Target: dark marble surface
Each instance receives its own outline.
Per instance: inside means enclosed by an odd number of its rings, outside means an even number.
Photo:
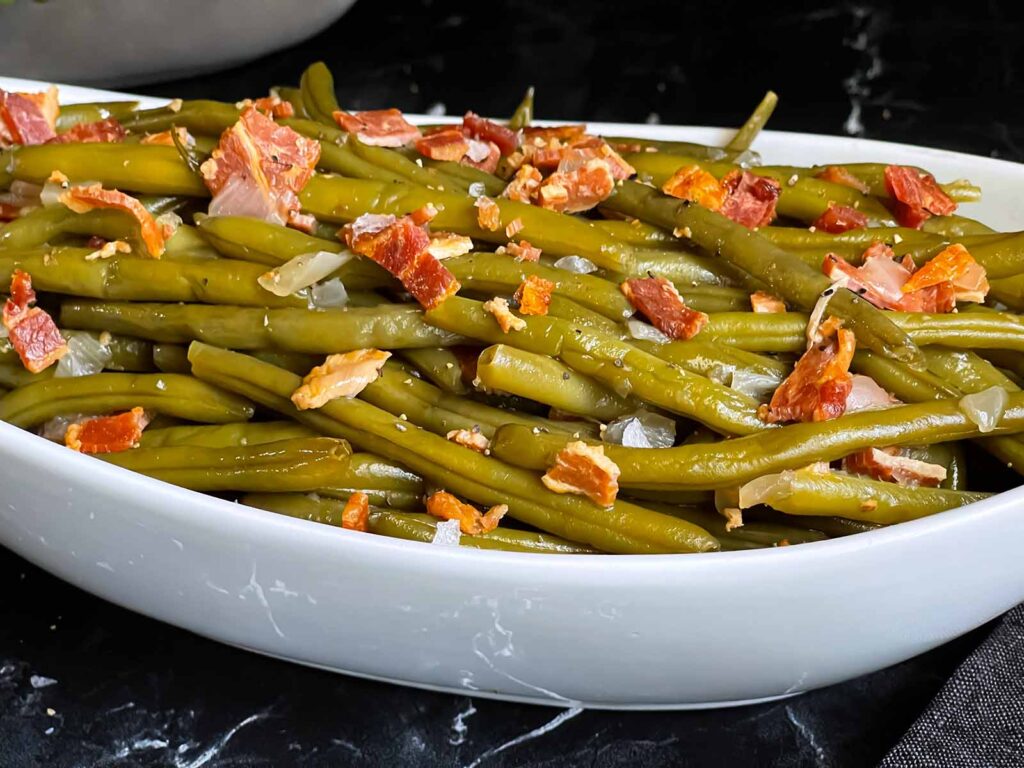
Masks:
[[[113,607],[50,577],[7,552],[0,551],[0,766],[238,766],[261,765],[675,766],[679,765],[872,766],[922,710],[956,665],[984,636],[985,628],[897,667],[784,702],[715,712],[675,713],[569,712],[420,692],[313,671],[228,648]],[[271,84],[293,82],[311,58],[325,58],[336,71],[341,102],[352,109],[395,104],[409,111],[507,113],[526,84],[536,84],[541,116],[586,119],[736,125],[768,86],[783,96],[773,127],[912,142],[1024,160],[1024,52],[1019,3],[994,1],[945,7],[856,3],[805,7],[769,5],[754,17],[742,3],[589,2],[383,3],[363,0],[336,27],[304,45],[229,72],[140,89],[157,95],[232,99],[262,94]]]

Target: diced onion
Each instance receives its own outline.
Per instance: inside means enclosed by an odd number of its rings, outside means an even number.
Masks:
[[[345,251],[335,253],[328,251],[320,251],[312,253],[302,254],[293,258],[281,266],[262,275],[257,279],[260,286],[277,296],[285,297],[309,287],[333,273],[353,257],[352,253]]]
[[[155,222],[165,233],[165,239],[169,239],[176,232],[183,222],[182,218],[176,212],[170,211],[156,217]]]
[[[56,377],[76,377],[89,375],[101,372],[112,359],[112,354],[108,345],[85,333],[76,333],[67,340],[68,351],[58,362],[54,375]]]
[[[349,298],[344,285],[338,277],[315,284],[310,288],[310,304],[312,308],[322,309],[343,307],[347,305]]]
[[[788,497],[792,494],[792,482],[793,474],[790,470],[781,473],[766,475],[755,479],[740,487],[738,495],[738,504],[741,509],[745,509],[761,504],[771,505]]]
[[[993,386],[985,390],[962,397],[959,402],[960,409],[971,421],[977,425],[980,432],[985,433],[993,431],[998,425],[1002,417],[1008,401],[1008,393],[1003,387]]]
[[[212,199],[208,210],[209,216],[220,216],[224,215],[252,217],[280,225],[286,224],[278,212],[274,201],[268,191],[261,188],[250,175],[232,175],[221,189]]]
[[[579,274],[588,274],[598,271],[597,265],[587,258],[576,255],[571,255],[562,257],[555,261],[553,266],[563,270]]]
[[[852,389],[847,397],[845,412],[850,413],[867,410],[873,410],[890,407],[900,402],[875,382],[871,377],[855,373],[852,377]]]
[[[474,198],[478,198],[486,194],[486,186],[481,182],[474,182],[469,185],[468,190],[469,195]]]
[[[771,375],[757,373],[745,370],[734,370],[730,378],[729,384],[730,388],[741,393],[749,396],[759,402],[767,402],[774,393],[781,383],[780,379]]]
[[[637,412],[617,418],[607,425],[602,435],[602,441],[633,448],[670,448],[675,444],[676,425],[674,420],[645,410],[638,410]]]
[[[42,189],[40,193],[40,200],[43,206],[49,208],[56,207],[62,205],[60,201],[60,195],[67,190],[61,183],[53,182],[47,182]]]
[[[353,221],[350,226],[353,238],[357,238],[366,234],[374,234],[383,230],[397,221],[396,216],[389,214],[362,214]]]
[[[489,158],[491,151],[489,144],[486,142],[474,139],[468,139],[468,149],[466,155],[472,162],[481,163]]]
[[[432,540],[433,544],[444,546],[459,546],[461,538],[461,533],[460,522],[456,519],[437,522],[434,536]]]
[[[809,346],[820,342],[821,338],[819,332],[819,328],[824,319],[825,314],[828,305],[840,285],[836,284],[824,291],[817,301],[810,314],[808,324],[806,330],[806,337]]]
[[[636,319],[629,319],[626,324],[630,334],[634,339],[650,341],[661,344],[671,341],[671,339],[655,327],[649,324]]]

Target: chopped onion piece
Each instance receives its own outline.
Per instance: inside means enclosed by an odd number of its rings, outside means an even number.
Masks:
[[[742,370],[733,370],[729,384],[730,388],[749,396],[759,402],[767,402],[780,385],[782,380],[774,376]]]
[[[588,274],[598,271],[597,265],[587,258],[575,255],[561,257],[553,263],[554,267],[578,274]]]
[[[808,347],[821,341],[819,328],[825,317],[825,313],[828,305],[835,293],[841,286],[837,284],[835,284],[823,292],[817,301],[811,312],[806,330],[806,335]]]
[[[460,520],[456,519],[450,519],[436,524],[435,534],[432,540],[433,544],[444,546],[459,546],[461,538]]]
[[[487,142],[474,139],[468,139],[468,149],[466,155],[472,162],[481,163],[489,158],[491,151],[490,145]]]
[[[366,234],[374,234],[383,230],[395,223],[397,220],[395,216],[390,214],[362,214],[351,223],[351,236],[353,241]]]
[[[47,182],[43,187],[40,193],[40,201],[44,207],[50,208],[61,206],[60,196],[67,190],[63,183],[56,182]]]
[[[771,505],[788,497],[792,494],[792,471],[785,471],[781,473],[766,475],[755,479],[740,487],[738,495],[738,504],[740,509],[745,509],[761,504]]]
[[[256,182],[250,175],[232,175],[211,201],[208,211],[209,216],[231,215],[251,217],[280,225],[286,224],[278,212],[274,200]]]
[[[633,448],[669,448],[674,445],[676,433],[676,424],[674,420],[645,410],[638,410],[637,412],[617,418],[607,425],[602,435],[602,441]]]
[[[310,304],[311,308],[323,309],[328,308],[338,308],[346,306],[348,302],[348,294],[342,281],[338,278],[333,278],[322,282],[314,284],[310,290]]]
[[[469,195],[474,198],[478,198],[486,194],[486,186],[481,182],[474,182],[469,185],[468,190]]]
[[[77,413],[72,414],[58,415],[43,423],[37,430],[37,434],[45,439],[57,442],[63,444],[69,426],[91,417],[87,414]]]
[[[76,333],[67,340],[68,351],[58,362],[54,375],[56,377],[76,377],[89,375],[101,372],[112,359],[112,353],[108,345],[85,333]]]
[[[666,343],[671,341],[671,339],[655,327],[649,324],[634,318],[627,321],[627,326],[630,334],[634,339],[645,340],[660,344]]]
[[[182,218],[176,213],[171,210],[155,218],[155,222],[162,230],[166,239],[170,239],[177,231],[183,222]]]
[[[260,286],[277,296],[288,296],[309,287],[333,273],[354,256],[349,252],[333,253],[326,250],[312,253],[302,254],[293,258],[281,266],[262,275],[257,279]]]
[[[855,373],[852,377],[852,389],[847,397],[845,413],[867,410],[874,410],[891,407],[901,402],[894,397],[875,382],[871,377]]]
[[[997,427],[1002,417],[1008,401],[1008,393],[1003,387],[993,386],[985,390],[964,396],[959,400],[959,406],[962,412],[973,422],[978,426],[980,432],[989,433]]]

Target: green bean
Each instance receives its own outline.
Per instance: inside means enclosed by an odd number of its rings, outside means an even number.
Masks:
[[[971,351],[962,351],[937,348],[930,348],[924,351],[928,370],[941,380],[954,383],[958,390],[967,393],[975,393],[994,386],[1002,387],[1010,391],[1018,391],[1020,388],[988,361]]]
[[[277,86],[271,89],[271,93],[276,95],[284,101],[290,103],[295,112],[295,117],[299,119],[309,119],[309,116],[305,109],[305,105],[300,88],[288,86]]]
[[[801,544],[828,539],[827,534],[809,527],[800,527],[790,524],[751,521],[731,530],[726,529],[727,519],[713,509],[673,506],[665,504],[648,505],[654,509],[689,521],[711,532],[720,541],[723,551],[732,551]]]
[[[727,158],[729,153],[721,148],[689,142],[664,140],[657,140],[638,137],[608,136],[602,136],[606,141],[621,152],[639,152],[648,151],[653,153],[662,152],[697,158],[702,160],[715,161]],[[757,153],[750,153],[751,161],[758,158]]]
[[[467,194],[470,182],[461,177],[447,173],[438,168],[420,165],[395,150],[363,143],[353,134],[349,134],[346,144],[356,156],[378,167],[391,172],[412,183],[441,191],[450,190]]]
[[[96,456],[107,462],[182,487],[205,492],[228,491],[307,492],[329,483],[347,464],[351,450],[346,441],[327,437],[305,437],[244,446],[210,447],[191,445],[142,448]]]
[[[861,264],[863,251],[876,242],[885,243],[902,255],[914,246],[931,249],[942,244],[944,240],[939,236],[909,228],[897,227],[860,228],[837,234],[820,231],[812,232],[805,228],[772,226],[758,230],[764,238],[785,249],[807,249],[819,252],[823,257],[826,252],[839,252],[852,263]]]
[[[106,370],[120,372],[149,372],[153,370],[153,349],[151,344],[142,340],[133,338],[101,333],[65,329],[60,332],[67,341],[77,337],[87,337],[95,342],[104,344],[110,354],[110,359],[103,368]],[[35,379],[24,370],[18,354],[5,342],[0,342],[0,365],[11,366],[13,371],[19,369],[28,376],[0,376],[8,381],[16,380],[20,382],[9,386],[19,386]]]
[[[164,343],[154,343],[152,347],[152,357],[153,363],[159,371],[166,373],[190,373],[190,366],[187,359],[187,352],[184,346]]]
[[[1018,312],[1024,311],[1024,273],[1010,277],[991,280],[988,295],[990,301],[994,300],[1011,309]]]
[[[814,462],[838,460],[861,449],[880,446],[916,445],[951,441],[982,436],[978,427],[960,408],[956,399],[897,406],[881,410],[849,413],[831,421],[800,423],[716,443],[679,446],[661,449],[644,449],[605,445],[605,452],[620,470],[619,486],[661,489],[691,489],[726,488],[747,482],[763,475],[801,467]],[[566,441],[562,436],[533,433],[516,426],[505,426],[499,429],[491,445],[492,453],[501,460],[531,469],[546,469]],[[1013,392],[995,431],[987,434],[997,436],[1024,432],[1024,393]]]
[[[957,442],[920,446],[911,446],[904,449],[904,454],[910,458],[941,466],[946,469],[946,478],[940,482],[939,487],[952,490],[967,490],[965,456],[962,443]],[[1000,438],[1007,440],[1015,438]]]
[[[322,62],[314,62],[303,72],[300,83],[300,88],[306,112],[314,119],[332,126],[336,124],[333,117],[333,113],[342,109],[336,99],[333,76],[328,67]]]
[[[123,125],[134,134],[154,134],[180,127],[185,128],[193,135],[217,137],[237,121],[241,111],[233,104],[210,100],[184,100],[178,109],[172,109],[168,106],[136,111],[129,117],[122,121]]]
[[[20,269],[32,275],[33,284],[38,290],[98,299],[169,302],[199,302],[260,307],[308,307],[308,298],[298,295],[278,296],[262,288],[256,280],[267,270],[259,265],[235,260],[219,259],[194,262],[179,262],[130,256],[115,256],[108,259],[91,259],[89,249],[55,248],[0,253],[0,284],[8,284],[15,269]]]
[[[923,231],[939,234],[947,238],[962,238],[966,236],[977,235],[996,234],[995,230],[980,222],[957,215],[935,216],[928,219],[920,226]]]
[[[321,493],[341,498],[340,485],[368,492],[372,491],[402,493],[422,498],[424,491],[424,483],[422,479],[399,464],[370,453],[353,453],[345,472],[337,477],[330,488],[321,489]]]
[[[813,515],[796,515],[792,516],[764,507],[744,510],[744,519],[774,523],[786,526],[804,527],[808,529],[820,531],[831,537],[840,537],[862,533],[884,527],[878,524],[844,518]]]
[[[705,551],[718,548],[717,541],[699,527],[620,501],[611,509],[602,508],[578,496],[549,493],[536,476],[461,447],[409,425],[359,399],[333,400],[317,411],[297,411],[287,398],[301,381],[294,375],[239,354],[195,343],[189,348],[195,374],[256,397],[261,404],[286,414],[328,435],[356,437],[356,444],[406,466],[434,484],[483,505],[509,504],[509,515],[542,530],[607,551],[620,553]]]
[[[404,350],[400,356],[409,362],[425,377],[443,391],[458,395],[465,395],[471,390],[463,380],[462,369],[459,358],[451,349],[444,348]]]
[[[505,189],[505,182],[496,176],[471,166],[456,162],[432,160],[427,158],[419,158],[427,168],[436,170],[453,181],[458,182],[458,186],[453,188],[464,189],[468,192],[471,185],[481,185],[484,194],[493,197],[500,196]]]
[[[33,374],[24,367],[19,360],[5,360],[0,362],[0,385],[7,389],[14,390],[36,382],[46,380],[53,377],[54,369],[50,368],[39,373]]]
[[[757,234],[713,211],[670,198],[640,184],[624,181],[605,205],[667,228],[688,227],[693,241],[706,250],[720,253],[722,258],[768,284],[774,293],[797,307],[810,311],[823,291],[833,286],[829,278],[761,238]],[[838,288],[829,303],[831,313],[841,317],[855,333],[860,344],[919,367],[921,363],[920,353],[913,341],[884,314],[846,289]]]
[[[768,165],[760,167],[770,171],[788,175],[796,174],[800,176],[816,176],[830,167],[837,167],[845,170],[868,187],[867,193],[875,197],[890,198],[884,175],[887,165],[882,163],[846,163],[842,164],[818,165],[810,167]],[[939,184],[948,195],[957,202],[978,202],[981,198],[981,189],[965,180],[957,180],[949,183]],[[925,169],[915,168],[924,174]]]
[[[56,124],[57,133],[62,135],[77,124],[96,122],[110,118],[121,121],[130,116],[138,105],[138,101],[110,101],[61,105]]]
[[[529,86],[526,91],[522,99],[514,111],[508,122],[508,127],[514,131],[517,131],[527,127],[532,123],[534,112],[534,104],[535,90],[533,86]]]
[[[778,102],[778,95],[769,90],[747,120],[725,147],[726,151],[735,154],[741,154],[749,150],[757,136],[762,130],[774,111]]]
[[[55,416],[74,413],[99,414],[139,407],[165,415],[197,422],[222,423],[248,420],[253,414],[252,406],[244,399],[191,377],[173,374],[100,373],[81,377],[52,378],[32,383],[13,391],[0,400],[0,419],[22,428],[32,428]]]
[[[185,425],[155,429],[144,430],[138,448],[150,449],[191,446],[214,449],[243,447],[294,439],[316,437],[316,432],[292,421],[277,421],[275,422],[243,422],[213,425]]]
[[[312,236],[294,229],[253,218],[238,216],[201,216],[197,223],[199,231],[216,249],[229,258],[254,262],[271,266],[278,266],[299,255],[324,251],[340,253],[344,246],[336,240],[328,240]]]
[[[757,405],[753,399],[662,360],[615,338],[547,316],[524,317],[525,329],[503,334],[492,316],[484,311],[480,303],[453,296],[425,315],[426,322],[444,329],[459,328],[462,333],[491,344],[504,343],[526,351],[556,357],[581,373],[596,379],[622,397],[632,394],[662,408],[694,419],[726,434],[746,434],[765,429],[766,425],[756,415]]]
[[[562,411],[600,420],[607,421],[637,410],[639,404],[634,400],[622,398],[600,385],[550,357],[523,351],[507,345],[497,344],[485,349],[478,358],[477,374],[482,384],[489,389],[505,392],[540,402]]]
[[[499,527],[490,533],[471,536],[460,536],[459,545],[471,548],[517,552],[572,555],[599,554],[594,548],[579,544],[548,534],[526,531],[504,527]],[[431,542],[436,531],[437,519],[427,514],[390,512],[385,510],[372,510],[369,521],[369,529],[372,533],[421,542]]]
[[[823,473],[808,469],[786,471],[780,474],[765,476],[755,482],[760,491],[755,496],[760,502],[791,515],[819,515],[825,513],[850,519],[880,524],[892,524],[917,519],[987,498],[991,494],[932,488],[902,486],[896,483],[871,480],[836,472]]]
[[[780,382],[791,372],[791,366],[784,362],[762,355],[736,348],[715,340],[703,339],[699,336],[689,340],[679,340],[662,343],[639,340],[631,342],[637,347],[665,361],[679,366],[689,371],[708,377],[720,375],[726,371],[738,371],[771,379],[775,379]]]
[[[330,354],[366,348],[388,349],[425,348],[466,343],[464,338],[423,323],[423,311],[409,305],[319,310],[313,311],[295,308],[271,309],[230,306],[67,301],[61,305],[61,325],[91,330],[104,330],[165,343],[185,343],[195,340],[237,349],[268,349],[315,354]]]
[[[548,310],[548,316],[566,321],[572,325],[590,329],[596,332],[608,335],[613,338],[627,338],[622,325],[606,317],[563,296],[553,294],[550,298]]]
[[[621,241],[642,248],[655,248],[664,249],[678,247],[681,241],[666,230],[644,223],[637,219],[623,220],[611,219],[593,221],[594,226]]]
[[[306,137],[320,141],[320,155],[317,165],[318,169],[340,174],[347,177],[371,180],[387,183],[402,182],[408,181],[405,177],[359,156],[353,150],[353,146],[348,142],[349,135],[335,126],[312,120],[291,118],[278,121]]]
[[[253,350],[249,353],[257,359],[287,370],[301,376],[305,376],[317,365],[323,362],[322,356],[318,355],[272,350]]]

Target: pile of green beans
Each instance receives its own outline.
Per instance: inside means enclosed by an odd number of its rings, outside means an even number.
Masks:
[[[87,373],[66,364],[30,374],[5,335],[0,333],[0,419],[57,440],[68,423],[142,407],[150,423],[134,447],[97,458],[192,490],[221,495],[262,510],[337,528],[352,494],[366,494],[370,507],[365,535],[433,542],[439,520],[425,513],[427,495],[443,489],[480,509],[505,504],[509,512],[494,532],[461,536],[461,546],[538,554],[678,554],[800,545],[868,531],[974,503],[1006,487],[984,479],[995,463],[1024,474],[1024,232],[998,232],[964,215],[934,216],[916,230],[896,225],[882,161],[840,165],[865,191],[818,178],[828,165],[766,165],[752,148],[779,101],[770,91],[724,147],[616,135],[603,137],[638,172],[586,215],[568,215],[503,197],[515,158],[502,158],[496,172],[366,143],[337,126],[334,79],[324,64],[313,64],[296,85],[274,89],[295,113],[277,122],[320,145],[316,170],[299,195],[302,210],[317,222],[308,232],[243,216],[209,216],[210,192],[196,169],[241,115],[241,105],[201,99],[140,111],[134,101],[63,105],[56,131],[113,117],[129,132],[124,143],[22,145],[0,150],[0,193],[44,184],[54,171],[136,196],[153,216],[176,213],[181,219],[161,259],[148,258],[137,219],[120,210],[100,209],[78,214],[59,204],[30,207],[0,227],[0,293],[23,271],[72,348],[99,356]],[[365,214],[406,215],[428,206],[437,211],[429,229],[471,237],[473,249],[442,262],[460,284],[458,294],[424,311],[396,278],[368,258],[354,255],[326,279],[341,281],[348,303],[318,309],[310,288],[280,297],[261,287],[260,276],[304,254],[346,252],[339,228]],[[884,311],[823,275],[822,260],[835,253],[857,266],[876,241],[921,264],[958,242],[983,266],[992,287],[985,302],[946,315]],[[809,316],[824,293],[832,293],[827,310],[857,337],[851,372],[872,379],[899,402],[818,422],[769,425],[762,409],[806,349]],[[687,165],[720,179],[741,168],[779,183],[778,220],[752,231],[705,207],[664,195],[659,186]],[[307,373],[327,356],[365,349],[387,350],[392,356],[358,394],[302,411],[289,399]],[[651,276],[670,280],[687,306],[708,315],[707,325],[689,341],[660,338],[622,293],[622,281]],[[540,477],[577,440],[601,449],[617,471],[618,497],[607,509],[578,493],[553,493]],[[870,448],[891,449],[947,470],[939,487],[916,487],[848,473],[839,462]],[[553,289],[546,315],[522,315],[523,328],[504,332],[484,304],[495,296],[510,299],[528,277],[548,281]],[[833,235],[810,226],[833,204],[855,207],[869,226]],[[196,142],[191,149],[140,143],[145,135],[185,127]],[[967,180],[939,180],[945,193],[962,205],[978,201],[982,191]],[[530,129],[535,110],[531,87],[505,123],[515,132]],[[755,314],[749,294],[765,290],[786,302],[786,312]],[[478,217],[481,194],[496,202],[501,226],[487,230]],[[542,251],[539,261],[515,259],[504,247],[523,239]],[[94,239],[126,241],[132,251],[100,259]],[[643,447],[652,436],[650,422],[668,430],[669,447]],[[993,424],[982,424],[970,398],[988,399]],[[476,434],[476,451],[447,438],[461,430]]]

